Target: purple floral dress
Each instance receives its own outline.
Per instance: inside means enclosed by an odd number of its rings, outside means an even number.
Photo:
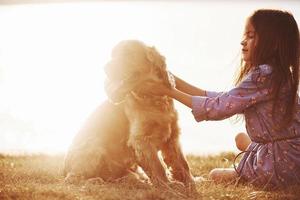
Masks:
[[[272,106],[275,102],[271,92],[272,88],[271,81],[272,67],[268,65],[262,65],[250,71],[237,87],[227,92],[218,93],[216,92],[207,92],[207,97],[192,96],[192,112],[196,121],[211,120],[221,120],[236,114],[244,114],[247,132],[252,141],[237,167],[237,171],[242,179],[257,186],[263,186],[267,188],[271,188],[284,187],[293,184],[300,184],[300,108],[299,99],[296,107],[293,122],[280,131],[276,128],[282,119],[280,112],[274,117],[272,117]],[[289,91],[287,87],[283,87],[280,91],[280,99],[278,105],[279,111],[283,111],[285,106]]]

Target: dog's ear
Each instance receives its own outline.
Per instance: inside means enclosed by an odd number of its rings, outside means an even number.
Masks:
[[[146,56],[147,60],[151,63],[156,67],[163,68],[161,69],[166,69],[165,58],[165,57],[160,54],[155,48],[156,47],[147,47],[146,50]]]
[[[171,88],[171,87],[175,87],[175,83],[174,78],[166,69],[166,66],[165,57],[160,54],[155,48],[156,47],[147,47],[146,54],[147,60],[152,64],[153,68],[153,70],[157,75],[163,82],[165,85]]]

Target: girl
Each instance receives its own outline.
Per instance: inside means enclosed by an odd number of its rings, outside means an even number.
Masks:
[[[244,114],[247,134],[241,133],[236,136],[237,147],[245,152],[236,170],[232,169],[215,169],[210,172],[210,177],[215,181],[229,181],[239,177],[243,180],[258,186],[273,188],[281,187],[300,183],[300,109],[299,98],[297,94],[299,79],[299,31],[294,17],[288,12],[277,10],[262,9],[256,11],[248,18],[242,42],[242,66],[236,82],[236,87],[229,91],[220,93],[205,91],[191,85],[175,76],[176,88],[168,88],[160,86],[160,91],[157,95],[167,95],[179,101],[192,109],[192,113],[198,122],[205,120],[222,120],[236,114]],[[152,93],[159,90],[152,89]]]

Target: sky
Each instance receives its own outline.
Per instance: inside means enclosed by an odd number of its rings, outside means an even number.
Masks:
[[[119,41],[127,39],[138,39],[151,46],[155,46],[166,58],[167,66],[170,71],[188,82],[206,90],[223,91],[230,89],[233,85],[234,74],[240,62],[240,43],[246,19],[254,10],[261,8],[272,8],[289,10],[300,24],[300,3],[296,1],[266,1],[262,3],[258,1],[225,1],[149,1],[90,1],[86,2],[80,1],[58,3],[8,4],[0,0],[0,152],[21,153],[35,152],[52,153],[65,152],[70,144],[74,136],[82,125],[89,114],[107,98],[104,92],[104,74],[103,67],[110,57],[111,50]],[[188,154],[198,154],[217,153],[223,151],[237,151],[234,145],[234,134],[245,130],[243,120],[234,124],[235,118],[221,121],[213,121],[196,123],[189,109],[176,101],[175,105],[179,115],[179,124],[181,128],[181,142],[184,152]]]

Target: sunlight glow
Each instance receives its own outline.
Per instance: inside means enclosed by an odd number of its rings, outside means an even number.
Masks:
[[[232,3],[222,4],[204,2],[200,3],[192,2],[116,2],[44,4],[0,5],[0,95],[0,151],[21,151],[54,153],[66,151],[73,138],[84,122],[89,113],[106,98],[103,88],[104,78],[103,65],[108,61],[112,47],[120,41],[126,39],[138,39],[150,45],[154,45],[167,59],[168,68],[174,73],[192,83],[205,89],[218,91],[227,89],[231,86],[233,74],[238,62],[239,43],[246,17],[254,10],[268,4],[236,4]],[[223,150],[234,150],[233,140],[235,132],[243,130],[243,124],[233,125],[227,121],[221,122],[206,122],[199,124],[195,123],[189,109],[177,103],[182,133],[182,141],[184,152],[195,153],[219,152]],[[282,3],[278,2],[270,5],[288,9],[294,13],[299,24],[300,3]]]

